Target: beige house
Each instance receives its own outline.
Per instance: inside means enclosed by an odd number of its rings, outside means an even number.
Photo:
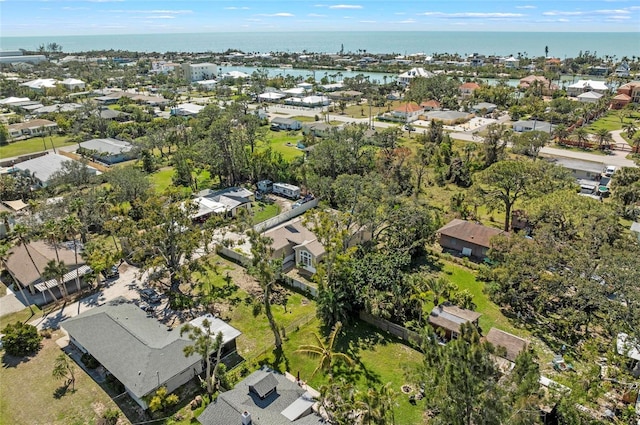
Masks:
[[[36,119],[28,121],[9,125],[8,128],[9,136],[11,140],[26,139],[34,137],[45,136],[58,132],[58,126],[56,122],[44,119]]]

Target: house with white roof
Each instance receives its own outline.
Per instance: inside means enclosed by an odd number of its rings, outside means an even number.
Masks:
[[[7,125],[10,138],[12,140],[24,139],[56,133],[58,130],[58,124],[52,121],[43,119],[34,119],[29,121]]]
[[[577,96],[578,101],[584,103],[597,103],[603,96],[603,94],[593,91],[589,91],[581,94]]]
[[[192,219],[199,222],[205,222],[212,214],[224,214],[232,217],[235,216],[240,208],[251,211],[251,203],[255,200],[255,196],[253,192],[247,189],[240,187],[231,187],[216,191],[209,189],[203,190],[196,195],[193,201],[198,206],[198,211],[193,215]]]
[[[86,86],[85,82],[81,80],[73,78],[65,78],[67,79],[61,81],[60,84],[70,91],[80,90],[84,90]]]
[[[581,94],[590,91],[596,92],[602,94],[604,94],[609,91],[609,88],[604,81],[586,80],[580,80],[573,84],[572,84],[567,87],[567,92],[568,96],[576,97]]]
[[[88,155],[93,159],[110,165],[126,161],[134,158],[133,145],[129,142],[111,138],[106,138],[102,139],[94,139],[80,143],[79,153]]]
[[[434,76],[435,74],[420,67],[421,68],[413,68],[403,73],[398,76],[398,82],[403,85],[409,85],[413,79],[418,77],[429,78]]]
[[[258,96],[258,100],[262,102],[277,102],[282,99],[286,97],[286,95],[282,93],[276,92],[266,92],[259,95]]]
[[[35,91],[42,91],[49,88],[56,88],[57,80],[50,78],[45,79],[37,79],[26,82],[21,84],[21,86],[27,87]]]
[[[171,108],[171,115],[177,116],[188,117],[196,116],[199,112],[206,107],[199,105],[191,103],[183,103]]]

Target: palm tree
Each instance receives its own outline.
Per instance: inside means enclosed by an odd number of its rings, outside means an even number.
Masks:
[[[558,124],[553,130],[553,134],[557,141],[561,142],[562,141],[566,139],[570,134],[566,126],[562,124]]]
[[[16,236],[18,241],[17,245],[21,245],[24,246],[26,252],[36,271],[42,280],[43,274],[39,269],[33,258],[29,249],[30,238],[31,234],[29,229],[25,226],[21,224],[15,224],[13,231]],[[57,299],[49,287],[47,288],[54,302],[57,302]]]
[[[52,372],[52,376],[57,379],[66,379],[66,387],[72,384],[72,391],[75,391],[75,367],[73,363],[66,354],[61,354],[55,359],[54,368]]]
[[[313,335],[318,345],[302,345],[294,352],[301,353],[313,358],[320,358],[320,361],[318,365],[311,375],[312,377],[320,370],[326,371],[331,375],[332,368],[335,360],[341,360],[350,366],[354,364],[354,360],[346,354],[333,351],[337,336],[342,326],[342,322],[337,322],[325,343],[323,342],[319,335],[314,332]]]
[[[60,261],[58,248],[58,244],[61,238],[61,231],[58,223],[53,220],[49,220],[44,223],[42,230],[45,237],[53,246],[55,251],[56,259],[58,262]]]
[[[572,134],[576,139],[580,147],[585,147],[586,144],[589,139],[589,135],[587,130],[583,127],[579,127],[574,130]]]
[[[596,134],[600,149],[602,146],[606,144],[606,145],[610,144],[613,140],[611,133],[610,133],[607,129],[604,128],[597,130]]]
[[[73,245],[74,249],[74,255],[76,271],[76,279],[77,292],[79,293],[81,289],[79,272],[78,257],[78,250],[77,241],[76,237],[81,227],[81,223],[77,217],[73,215],[69,215],[62,220],[61,225],[61,231],[68,237],[72,238]]]
[[[428,286],[429,290],[433,295],[433,300],[434,306],[440,305],[441,299],[449,299],[454,288],[452,283],[449,282],[446,278],[442,277],[437,279],[432,277],[426,281],[426,285]]]
[[[64,280],[64,276],[68,270],[66,266],[63,262],[58,262],[54,260],[50,260],[45,267],[43,274],[44,279],[54,279],[58,282],[58,286],[64,299],[67,299],[68,293]]]
[[[638,129],[635,122],[631,122],[625,123],[623,126],[624,131],[625,131],[627,136],[629,139],[633,139],[633,137]]]

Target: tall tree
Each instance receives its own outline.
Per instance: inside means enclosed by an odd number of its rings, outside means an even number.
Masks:
[[[70,215],[65,217],[60,224],[60,230],[67,238],[71,238],[74,249],[74,258],[76,271],[76,275],[75,279],[77,292],[79,293],[81,289],[80,277],[79,273],[78,250],[78,245],[77,236],[81,228],[81,223],[79,219],[74,215]]]
[[[272,259],[273,253],[272,240],[259,234],[258,232],[252,229],[248,233],[251,244],[252,264],[249,270],[250,274],[256,278],[262,289],[263,293],[263,304],[270,327],[274,335],[274,342],[276,350],[280,350],[282,346],[282,337],[277,323],[276,322],[271,309],[271,294],[278,275],[281,271],[282,261]]]
[[[29,245],[31,238],[33,235],[29,228],[22,224],[16,224],[13,230],[18,242],[18,246],[23,246],[34,268],[38,274],[42,279],[43,273],[38,267],[33,257],[29,248]],[[52,301],[57,302],[57,299],[54,294],[51,288],[47,287],[47,289],[51,295]]]
[[[221,358],[221,353],[224,345],[222,332],[215,333],[211,328],[211,322],[205,318],[202,323],[202,327],[195,326],[190,324],[184,324],[180,331],[181,336],[187,333],[188,337],[195,344],[184,347],[184,354],[188,357],[195,354],[200,355],[205,362],[205,376],[204,380],[208,394],[213,394],[217,389],[216,377]],[[216,359],[212,369],[212,357],[215,352]]]
[[[11,246],[11,239],[2,239],[0,242],[0,263],[3,267],[10,275],[15,285],[18,289],[24,301],[27,303],[31,313],[33,315],[35,314],[32,305],[27,298],[22,285],[17,279],[16,277],[7,266],[8,257],[12,253],[10,252]]]
[[[47,279],[54,279],[57,281],[57,285],[64,299],[66,299],[68,295],[68,291],[64,279],[64,277],[68,270],[65,264],[60,261],[50,260],[45,267],[43,273],[43,277]]]

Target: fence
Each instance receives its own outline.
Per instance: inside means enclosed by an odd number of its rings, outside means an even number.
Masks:
[[[228,258],[245,267],[251,266],[251,259],[243,254],[231,249],[226,247],[222,245],[217,245],[217,252],[222,255]]]
[[[376,317],[368,313],[361,311],[359,314],[359,318],[365,322],[370,324],[399,338],[407,342],[416,347],[420,347],[422,345],[423,339],[420,334],[381,318]]]
[[[261,233],[280,224],[300,215],[312,208],[316,207],[318,204],[318,199],[313,199],[295,208],[280,214],[254,226],[254,230]]]

